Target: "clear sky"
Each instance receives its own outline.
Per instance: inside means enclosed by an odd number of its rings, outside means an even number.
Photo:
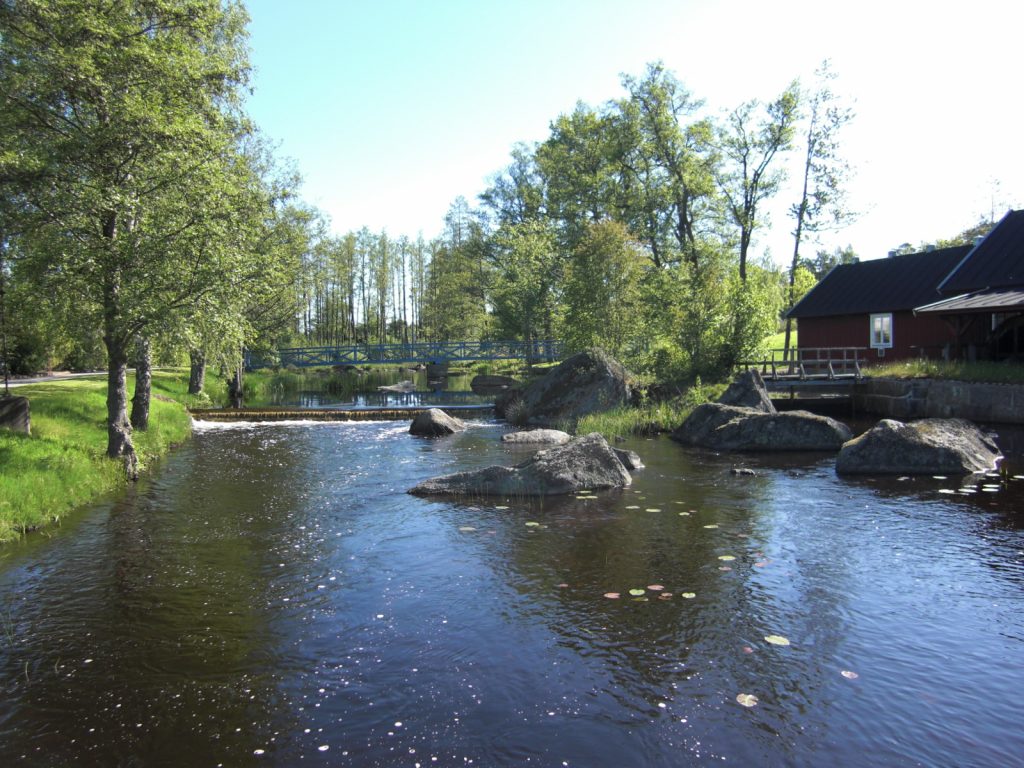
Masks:
[[[365,226],[395,235],[439,234],[448,205],[461,194],[473,205],[491,175],[507,165],[512,144],[546,139],[551,121],[581,101],[594,105],[623,96],[620,74],[642,75],[646,63],[661,59],[718,116],[748,99],[772,99],[795,77],[810,84],[815,68],[828,57],[838,77],[834,89],[846,96],[858,115],[843,136],[844,153],[857,172],[849,185],[849,206],[861,213],[856,222],[823,238],[823,248],[851,244],[862,258],[877,258],[905,241],[915,244],[954,235],[984,216],[1024,206],[1023,100],[1019,91],[1024,4],[1007,0],[903,2],[805,0],[502,0],[247,0],[255,74],[248,110],[267,136],[279,143],[279,154],[293,159],[305,180],[301,196],[327,213],[337,233]],[[788,261],[792,248],[787,208],[793,201],[793,189],[773,206],[770,228],[759,235],[758,247],[780,262]]]

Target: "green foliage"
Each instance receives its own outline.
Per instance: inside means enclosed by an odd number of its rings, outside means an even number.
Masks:
[[[544,221],[533,221],[505,225],[492,237],[490,258],[494,275],[490,297],[496,324],[495,331],[500,338],[531,340],[551,338],[556,321],[557,303],[556,291],[562,276],[562,261],[557,250],[554,231]]]
[[[640,288],[643,257],[623,225],[609,220],[588,225],[573,250],[567,273],[563,295],[565,314],[562,337],[570,350],[576,351],[599,346],[619,358],[634,354],[641,346],[645,338]]]
[[[587,415],[581,419],[576,428],[576,434],[600,433],[610,440],[617,436],[640,435],[651,435],[674,431],[681,425],[697,405],[714,400],[724,391],[726,384],[704,385],[698,380],[678,398],[635,406],[627,406],[600,413]]]

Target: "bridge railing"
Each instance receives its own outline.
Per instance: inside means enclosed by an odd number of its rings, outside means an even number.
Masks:
[[[529,361],[556,360],[562,356],[562,343],[554,340],[536,340],[532,341],[471,341],[421,342],[406,344],[361,344],[334,346],[281,348],[277,352],[277,361],[266,360],[253,355],[246,355],[246,368],[268,367],[276,364],[285,367],[304,367],[371,364],[376,363],[444,363],[510,359],[524,359]]]
[[[862,375],[862,366],[867,363],[867,348],[855,347],[790,348],[787,355],[785,350],[775,349],[770,351],[769,356],[756,360],[743,361],[737,364],[737,370],[757,368],[764,379],[773,381],[792,380],[812,380],[859,379]]]

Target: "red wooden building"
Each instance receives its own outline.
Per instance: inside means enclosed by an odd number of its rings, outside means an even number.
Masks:
[[[1024,359],[1024,211],[1010,211],[980,243],[836,266],[787,315],[798,320],[799,349],[851,347],[868,348],[868,361],[921,357],[954,359],[959,358]]]

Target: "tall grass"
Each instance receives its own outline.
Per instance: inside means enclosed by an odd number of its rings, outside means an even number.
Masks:
[[[699,380],[681,396],[668,400],[633,406],[627,406],[583,417],[578,423],[575,430],[577,434],[600,433],[609,440],[617,436],[640,435],[651,435],[673,431],[681,425],[697,405],[717,399],[725,389],[725,384],[702,385]]]
[[[0,542],[15,539],[26,531],[57,522],[71,510],[123,487],[127,483],[121,463],[106,458],[106,385],[104,380],[78,380],[24,386],[11,391],[16,395],[30,399],[32,436],[26,436],[0,428]],[[192,420],[178,398],[186,398],[187,373],[158,371],[154,373],[150,426],[147,432],[134,432],[133,439],[143,468],[190,434]]]

